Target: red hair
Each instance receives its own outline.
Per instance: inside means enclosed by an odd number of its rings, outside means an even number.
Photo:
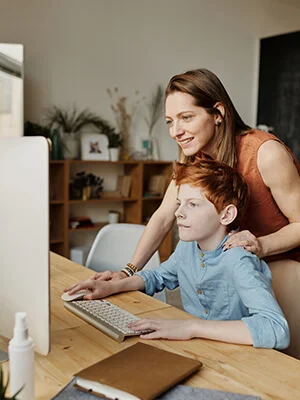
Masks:
[[[196,159],[193,163],[185,164],[177,162],[174,163],[174,177],[176,185],[179,186],[182,184],[188,184],[193,187],[199,187],[205,196],[215,207],[218,213],[225,209],[230,204],[236,205],[237,211],[237,218],[230,224],[229,229],[234,229],[238,228],[241,219],[246,209],[249,195],[247,185],[243,178],[238,171],[227,165],[217,161]]]

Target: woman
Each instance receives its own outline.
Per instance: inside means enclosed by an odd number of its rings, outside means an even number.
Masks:
[[[213,73],[205,69],[198,69],[174,76],[170,81],[166,90],[166,119],[171,137],[179,144],[180,161],[188,162],[194,160],[195,156],[218,160],[236,168],[244,177],[250,189],[250,201],[248,209],[238,232],[232,232],[223,249],[241,246],[263,258],[268,262],[273,274],[273,285],[276,296],[289,322],[291,331],[291,345],[288,352],[300,359],[300,314],[297,310],[300,298],[300,167],[292,153],[278,138],[265,132],[252,129],[243,122],[221,82]],[[140,269],[147,263],[173,225],[177,192],[174,182],[171,182],[161,205],[151,218],[131,260],[132,265]],[[128,276],[128,270],[120,273],[105,272],[97,274],[95,278],[101,279],[122,278]]]

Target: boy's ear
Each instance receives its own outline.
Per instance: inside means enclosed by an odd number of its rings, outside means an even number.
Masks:
[[[229,205],[227,205],[224,210],[220,213],[220,221],[222,225],[228,225],[232,223],[235,219],[237,215],[237,209],[235,205],[231,204]]]

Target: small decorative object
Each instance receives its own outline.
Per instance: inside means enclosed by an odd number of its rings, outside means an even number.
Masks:
[[[147,106],[148,112],[148,116],[144,118],[148,126],[148,137],[149,143],[147,146],[147,155],[148,159],[152,159],[157,160],[159,159],[157,144],[155,138],[153,138],[153,129],[158,120],[162,113],[163,97],[163,91],[162,87],[158,84],[156,91],[152,97],[151,102]]]
[[[130,131],[134,115],[137,108],[140,102],[138,98],[133,105],[131,111],[128,111],[127,99],[128,98],[124,96],[118,97],[115,101],[114,96],[118,96],[118,89],[116,86],[113,91],[107,88],[107,92],[112,101],[114,101],[114,104],[111,104],[111,108],[115,115],[118,129],[119,130],[122,142],[121,154],[121,158],[126,160],[130,158],[131,151],[129,142],[130,140]],[[136,90],[134,95],[139,96],[139,92],[140,91]]]
[[[64,145],[60,134],[57,128],[56,128],[51,132],[50,137],[52,144],[51,155],[51,159],[53,160],[60,160],[64,159],[63,152]]]
[[[93,133],[86,133],[81,135],[81,156],[82,160],[109,160],[109,156],[108,147],[109,142],[107,136],[103,134]]]
[[[4,383],[4,377],[1,363],[0,366],[0,400],[17,400],[17,397],[20,392],[21,392],[22,388],[16,393],[11,397],[8,397],[6,394],[9,382],[9,376],[7,379],[6,383]]]
[[[118,161],[119,159],[120,150],[122,143],[123,142],[120,134],[113,132],[111,132],[108,136],[109,146],[108,144],[109,150],[110,160],[113,161]]]
[[[70,193],[70,199],[75,200],[87,200],[91,198],[99,198],[101,193],[103,190],[103,178],[98,177],[91,173],[87,174],[83,171],[84,172],[78,172],[75,177],[70,183],[69,187]]]
[[[78,112],[75,106],[68,110],[54,105],[50,108],[47,111],[46,117],[47,125],[51,130],[54,128],[58,128],[63,137],[64,147],[64,157],[67,159],[74,159],[79,158],[80,149],[79,142],[79,133],[83,127],[90,125],[94,126],[97,130],[106,128],[111,129],[108,123],[100,117],[87,109]]]
[[[108,223],[110,224],[117,223],[119,222],[119,218],[120,214],[118,211],[110,210],[108,212]]]
[[[142,139],[143,156],[144,159],[152,159],[152,141],[149,139],[144,139],[143,141]]]
[[[69,223],[69,225],[71,229],[78,229],[83,228],[94,227],[94,223],[92,221],[89,217],[81,216],[83,217],[76,217],[70,218]]]

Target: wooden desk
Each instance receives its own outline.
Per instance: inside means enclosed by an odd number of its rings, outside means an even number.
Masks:
[[[144,342],[167,350],[201,360],[203,364],[202,370],[183,383],[193,386],[256,395],[264,399],[274,399],[291,400],[300,398],[300,361],[273,350],[258,349],[248,346],[242,346],[198,339],[187,341],[179,341],[157,340]],[[73,262],[51,253],[51,284],[52,324],[51,353],[45,357],[36,355],[36,400],[48,400],[52,397],[65,385],[69,382],[75,372],[133,344],[140,339],[134,337],[126,339],[123,343],[119,344],[64,309],[60,296],[63,288],[79,279],[83,279],[91,275],[89,271]],[[132,292],[109,297],[109,300],[129,311],[142,317],[185,319],[192,318],[187,313],[151,298],[139,292]],[[9,367],[6,362],[5,368]]]

